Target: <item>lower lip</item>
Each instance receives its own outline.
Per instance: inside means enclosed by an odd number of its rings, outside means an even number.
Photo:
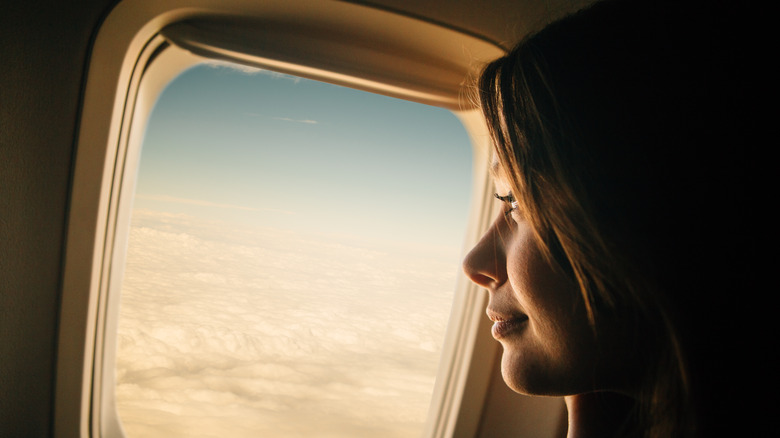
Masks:
[[[501,339],[519,331],[525,324],[528,320],[527,318],[519,318],[506,321],[498,321],[493,323],[492,330],[492,336],[497,340]]]

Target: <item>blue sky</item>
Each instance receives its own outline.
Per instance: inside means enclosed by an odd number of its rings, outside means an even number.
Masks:
[[[450,111],[309,80],[264,71],[203,64],[185,71],[165,89],[153,110],[145,138],[137,187],[136,207],[197,214],[225,220],[238,220],[256,225],[381,240],[407,240],[424,244],[461,247],[471,187],[471,149],[465,129]]]

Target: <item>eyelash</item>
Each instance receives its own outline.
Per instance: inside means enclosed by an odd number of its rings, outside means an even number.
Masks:
[[[504,211],[504,217],[508,217],[511,213],[519,208],[518,202],[515,200],[514,196],[510,193],[505,196],[498,195],[497,193],[493,193],[496,198],[504,203],[509,204],[510,208]]]

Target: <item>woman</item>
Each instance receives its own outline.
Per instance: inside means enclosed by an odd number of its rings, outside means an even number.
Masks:
[[[524,394],[564,396],[569,412],[569,436],[636,436],[657,437],[704,436],[725,423],[713,416],[719,409],[722,373],[736,370],[718,348],[737,331],[729,296],[745,285],[744,240],[742,236],[744,151],[739,149],[745,127],[733,40],[720,27],[730,14],[680,3],[607,0],[551,25],[520,43],[510,54],[486,66],[476,90],[493,138],[496,196],[504,205],[495,222],[463,262],[467,276],[491,293],[487,313],[494,322],[493,335],[503,345],[502,374],[509,387]]]

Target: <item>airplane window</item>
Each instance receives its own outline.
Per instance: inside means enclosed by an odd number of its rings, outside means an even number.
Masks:
[[[446,110],[285,75],[219,63],[205,63],[186,70],[166,87],[150,115],[141,155],[121,298],[116,357],[116,409],[127,437],[411,437],[422,433],[432,392],[459,267],[471,185],[471,145],[458,117]]]

